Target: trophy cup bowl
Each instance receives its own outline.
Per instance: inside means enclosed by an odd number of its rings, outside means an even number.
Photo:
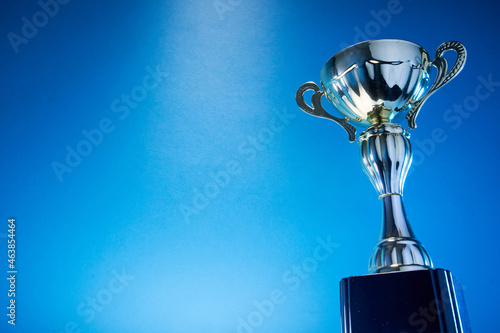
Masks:
[[[423,47],[408,41],[392,39],[383,39],[358,43],[339,52],[327,61],[320,73],[322,92],[315,82],[307,82],[298,89],[296,99],[298,106],[309,114],[335,121],[347,131],[351,142],[356,141],[356,129],[353,124],[365,128],[358,138],[362,166],[379,195],[383,209],[381,233],[369,261],[369,272],[374,274],[348,277],[341,281],[342,333],[416,331],[412,313],[431,304],[439,304],[439,314],[436,320],[429,324],[430,332],[461,333],[470,332],[464,301],[458,284],[448,270],[434,269],[430,257],[422,244],[417,240],[408,220],[402,199],[405,180],[412,161],[412,151],[409,132],[399,124],[405,117],[411,130],[417,127],[415,120],[424,102],[435,92],[456,76],[465,65],[466,53],[464,46],[456,41],[445,42],[437,49],[434,60],[430,61],[429,54]],[[324,95],[343,118],[328,113],[321,105],[321,99]],[[457,53],[457,59],[449,72],[447,60],[441,56],[450,49]],[[304,93],[310,90],[314,91],[311,97],[312,106],[304,101]],[[438,70],[431,84],[431,68]],[[386,295],[398,296],[392,299]]]
[[[460,42],[452,41],[443,43],[436,52],[434,61],[430,61],[429,53],[422,47],[412,42],[395,39],[383,39],[362,42],[349,47],[336,54],[326,62],[321,71],[320,76],[323,93],[314,82],[309,82],[301,86],[297,92],[296,99],[300,108],[312,115],[330,119],[340,124],[349,134],[349,138],[351,142],[355,141],[356,128],[347,121],[352,121],[355,125],[366,127],[384,122],[399,123],[405,116],[411,129],[416,128],[415,119],[423,103],[436,91],[447,83],[460,72],[464,65],[466,57],[465,47]],[[321,104],[322,95],[346,118],[340,118],[333,116],[324,110]],[[448,65],[446,59],[442,57],[443,53],[452,50],[457,51],[457,61],[448,73]],[[309,90],[315,90],[312,99],[312,107],[303,101],[303,93]],[[437,70],[434,82],[430,84],[430,75],[432,66]]]
[[[429,80],[431,65],[428,52],[417,44],[411,42],[400,40],[383,39],[359,43],[343,50],[332,57],[323,67],[320,74],[321,82],[327,98],[334,107],[347,117],[363,127],[367,127],[375,122],[388,121],[397,123],[406,115],[409,110],[429,89]],[[382,119],[375,119],[378,115],[372,111],[378,107],[384,107],[390,109],[383,115]]]

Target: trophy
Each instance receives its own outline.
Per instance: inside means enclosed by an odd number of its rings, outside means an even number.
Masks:
[[[369,274],[344,278],[340,283],[341,293],[341,324],[343,333],[411,333],[416,332],[449,333],[470,332],[470,326],[460,285],[447,269],[434,269],[431,258],[423,246],[417,239],[408,221],[403,202],[403,185],[412,160],[412,151],[409,132],[399,124],[406,118],[410,129],[416,128],[416,118],[423,104],[432,94],[451,80],[462,70],[466,59],[466,50],[460,42],[448,41],[439,46],[432,61],[424,48],[412,42],[393,39],[382,39],[362,42],[349,47],[334,55],[323,67],[320,74],[322,90],[313,82],[307,82],[298,89],[296,99],[298,106],[311,115],[332,120],[344,128],[348,133],[350,142],[356,141],[356,125],[365,129],[357,138],[362,166],[378,193],[383,209],[381,234],[369,261]],[[450,71],[443,53],[451,50],[457,52],[457,58]],[[337,116],[327,113],[320,103],[323,96],[333,105]],[[313,90],[310,105],[304,101],[304,93]],[[434,81],[429,80],[432,66],[437,70]]]

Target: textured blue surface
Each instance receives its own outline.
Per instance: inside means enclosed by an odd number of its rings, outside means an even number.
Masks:
[[[7,277],[7,219],[15,216],[17,237],[16,326],[7,325],[8,283],[4,277],[0,283],[0,331],[7,332],[166,332],[187,333],[228,332],[319,333],[340,331],[338,282],[345,276],[364,274],[380,228],[380,206],[374,189],[360,167],[357,145],[348,143],[346,133],[336,124],[301,113],[294,101],[297,88],[306,81],[318,81],[321,67],[335,52],[362,39],[399,38],[419,43],[432,54],[446,40],[460,40],[468,49],[468,61],[462,73],[425,103],[411,137],[415,152],[414,165],[405,185],[405,203],[412,227],[439,267],[450,269],[463,285],[474,332],[498,332],[499,271],[495,256],[499,251],[497,114],[500,91],[498,5],[495,1],[239,1],[73,1],[46,8],[53,16],[41,14],[41,4],[32,0],[0,3],[0,145],[1,149],[0,276]]]

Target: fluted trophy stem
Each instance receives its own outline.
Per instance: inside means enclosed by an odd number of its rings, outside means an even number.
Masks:
[[[412,160],[412,154],[409,133],[399,125],[388,122],[371,125],[367,130],[360,135],[358,142],[360,146],[361,160],[365,172],[378,192],[383,205],[383,218],[380,236],[370,259],[369,270],[374,273],[432,268],[432,261],[421,243],[416,239],[406,215],[402,196],[405,179]]]

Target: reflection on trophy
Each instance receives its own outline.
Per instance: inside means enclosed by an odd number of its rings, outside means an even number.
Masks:
[[[402,198],[404,182],[412,160],[412,153],[409,132],[398,124],[406,118],[410,129],[416,128],[416,118],[424,102],[437,90],[446,84],[460,72],[465,64],[466,52],[462,44],[455,41],[443,43],[436,52],[434,60],[430,60],[428,52],[416,43],[400,40],[385,39],[362,42],[347,48],[333,56],[323,67],[320,74],[322,90],[313,82],[304,83],[297,91],[296,99],[300,108],[309,114],[335,121],[347,131],[351,142],[356,141],[356,129],[353,124],[366,129],[358,136],[362,166],[378,193],[383,206],[383,216],[381,234],[369,261],[369,274],[344,278],[341,282],[341,301],[342,333],[413,332],[471,332],[460,286],[448,270],[434,269],[430,256],[422,245],[416,238],[407,218]],[[450,70],[443,53],[450,50],[457,52],[457,60]],[[320,103],[323,96],[333,105],[338,117],[326,112]],[[304,92],[313,90],[310,105],[304,101]],[[437,70],[434,81],[429,80],[432,66]]]

